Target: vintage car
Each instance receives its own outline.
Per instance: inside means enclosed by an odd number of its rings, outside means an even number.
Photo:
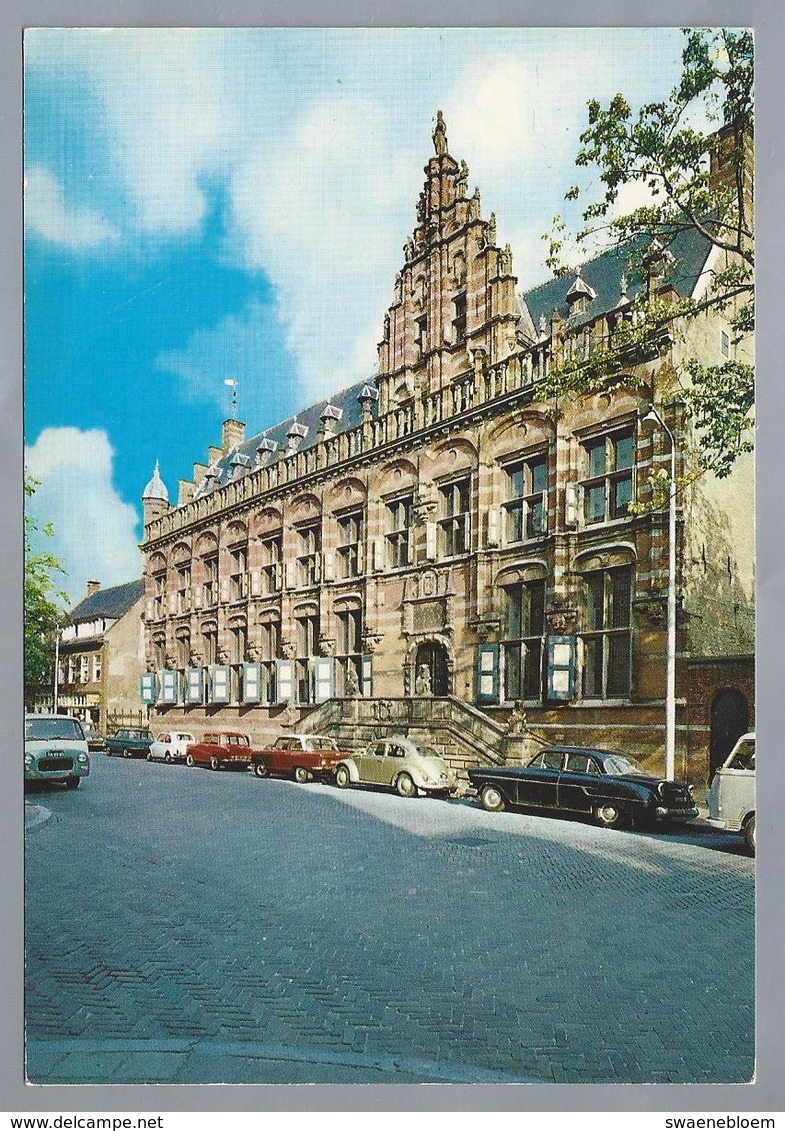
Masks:
[[[72,717],[61,715],[30,714],[25,716],[24,782],[62,781],[68,789],[77,789],[82,778],[90,773],[90,762],[87,744],[80,722]]]
[[[594,748],[560,747],[543,748],[525,767],[495,766],[469,769],[468,775],[484,809],[497,812],[513,806],[547,810],[560,810],[591,815],[601,826],[652,826],[659,822],[692,819],[698,814],[690,786],[658,778],[650,774],[633,758],[628,755]]]
[[[190,767],[197,765],[209,765],[215,772],[223,767],[232,767],[241,766],[244,770],[250,765],[253,752],[249,736],[243,733],[225,730],[207,733],[201,741],[188,743],[186,753],[186,764]]]
[[[750,732],[741,736],[723,765],[715,773],[707,796],[708,820],[712,826],[734,832],[742,832],[748,852],[754,856],[756,851],[756,828],[755,763],[756,753],[755,732]]]
[[[114,734],[106,739],[106,751],[108,755],[118,754],[128,758],[145,758],[154,738],[148,729],[142,728],[127,727],[118,729]]]
[[[90,753],[106,751],[106,741],[103,735],[93,728],[82,724],[86,742]]]
[[[420,793],[448,795],[456,790],[458,782],[456,772],[431,748],[416,744],[406,736],[397,735],[372,742],[362,754],[342,758],[335,767],[335,784],[343,789],[353,785],[382,785],[392,787],[401,797],[415,797]]]
[[[334,739],[323,735],[305,734],[280,735],[271,746],[252,752],[252,766],[256,776],[263,777],[270,773],[290,776],[299,783],[307,782],[316,776],[321,777],[331,776],[342,756]]]
[[[188,744],[196,742],[195,735],[185,732],[173,731],[160,734],[152,743],[147,753],[147,761],[163,761],[167,763],[180,762],[185,762]]]

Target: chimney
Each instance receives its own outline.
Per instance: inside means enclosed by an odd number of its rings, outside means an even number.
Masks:
[[[96,580],[87,580],[87,597],[92,596],[100,590],[100,582]]]
[[[223,422],[222,429],[222,451],[226,453],[237,447],[244,441],[245,435],[245,424],[239,421],[228,419]]]

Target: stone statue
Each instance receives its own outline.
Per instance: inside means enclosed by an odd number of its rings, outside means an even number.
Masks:
[[[469,219],[478,219],[480,216],[481,206],[480,189],[476,186],[474,192],[469,202]]]
[[[496,228],[496,217],[494,212],[491,212],[490,217],[488,222],[487,235],[488,244],[491,246],[495,246],[497,237]]]
[[[353,664],[350,663],[347,670],[345,686],[345,692],[347,697],[353,698],[360,696],[360,688],[356,670]]]
[[[418,667],[415,685],[415,695],[428,696],[432,694],[431,678],[429,669],[426,664],[422,664]]]
[[[457,181],[456,190],[458,198],[462,198],[466,196],[469,171],[468,165],[465,160],[461,160],[460,171]]]
[[[447,154],[448,150],[447,146],[446,127],[441,109],[440,109],[437,113],[437,119],[435,128],[432,136],[436,154],[440,156]]]
[[[515,702],[507,726],[507,733],[511,735],[522,735],[528,730],[528,724],[526,714],[521,700]]]

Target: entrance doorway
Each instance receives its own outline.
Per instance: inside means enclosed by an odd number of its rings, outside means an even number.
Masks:
[[[746,697],[736,689],[720,691],[712,702],[710,720],[710,777],[722,765],[739,737],[749,729],[749,709]]]
[[[427,668],[430,678],[431,693],[435,696],[445,696],[450,694],[447,652],[445,646],[437,642],[429,642],[418,645],[415,663],[415,679],[423,665]]]

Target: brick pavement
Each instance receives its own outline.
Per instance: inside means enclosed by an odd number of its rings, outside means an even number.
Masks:
[[[98,757],[83,789],[35,797],[52,815],[26,833],[28,1076],[32,1082],[417,1082],[421,1081],[670,1082],[748,1082],[754,1071],[754,868],[733,839],[709,832],[658,835],[601,830],[583,822],[510,813],[488,815],[468,801],[405,800],[382,792],[353,791]]]

